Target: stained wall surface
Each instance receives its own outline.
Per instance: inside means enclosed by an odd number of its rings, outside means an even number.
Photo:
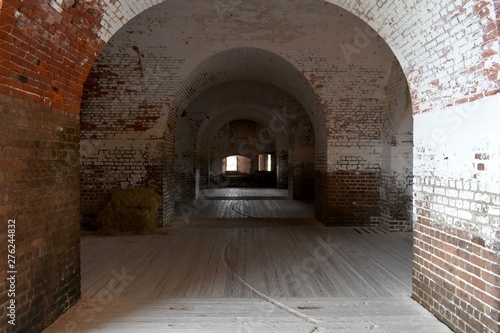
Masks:
[[[78,214],[99,208],[112,186],[151,186],[164,196],[163,223],[167,223],[173,212],[176,192],[175,175],[175,139],[180,117],[198,95],[217,85],[240,80],[262,82],[285,91],[303,107],[314,130],[314,175],[317,217],[327,225],[380,225],[392,230],[414,230],[414,298],[457,332],[499,331],[500,157],[498,56],[499,1],[350,1],[344,0],[296,2],[154,1],[31,1],[3,0],[0,5],[0,83],[2,119],[0,149],[1,228],[6,231],[8,220],[16,219],[16,255],[19,262],[17,290],[17,330],[39,331],[77,300],[79,293]],[[7,328],[8,286],[3,280],[0,285],[1,329]],[[81,193],[78,189],[78,141],[81,155]],[[394,205],[395,200],[408,199],[410,186],[414,204]],[[412,207],[412,224],[407,221],[408,206]],[[409,94],[413,119],[407,116]],[[0,252],[6,263],[7,253],[3,247]],[[6,233],[1,232],[2,244],[6,244]],[[352,214],[361,207],[363,214]]]
[[[198,134],[190,128],[178,126],[194,107],[190,106],[200,93],[205,93],[205,99],[233,105],[206,104],[196,111],[205,120],[219,107],[227,108],[228,115],[237,108],[247,116],[266,111],[271,120],[281,120],[289,132],[289,141],[294,141],[293,152],[284,147],[280,149],[294,168],[287,168],[288,178],[294,185],[295,198],[309,198],[317,194],[317,217],[327,225],[377,225],[381,224],[382,146],[387,139],[383,130],[390,131],[394,123],[385,120],[400,112],[396,107],[409,107],[396,104],[390,109],[388,102],[397,91],[386,89],[393,70],[393,64],[399,65],[389,47],[368,25],[342,8],[324,3],[291,2],[286,5],[265,2],[242,5],[237,10],[215,8],[210,3],[198,1],[190,3],[164,3],[135,17],[111,38],[99,55],[85,85],[82,107],[82,212],[94,214],[101,210],[113,188],[121,186],[151,186],[164,196],[165,206],[163,223],[168,223],[176,196],[180,199],[187,196],[178,192],[177,172],[196,189],[197,167],[181,162],[190,153],[195,160],[198,147],[191,145],[175,158],[171,154],[177,144]],[[404,191],[411,186],[411,180],[403,184],[403,195],[393,194],[390,200],[406,200],[406,228],[410,229],[411,196]],[[302,108],[302,121],[295,119],[293,127],[289,127],[288,97],[295,100]],[[260,123],[261,138],[255,136],[251,146],[261,145],[267,130],[272,124]],[[199,182],[206,184],[206,168],[202,151],[200,158]],[[243,80],[253,82],[252,88],[238,90],[233,83]],[[411,167],[396,171],[402,179],[411,178]],[[260,99],[269,105],[251,106],[250,98]],[[404,76],[400,69],[395,80],[405,86]],[[283,90],[284,100],[280,101],[273,89]],[[387,214],[390,210],[385,213],[386,225],[392,225],[393,217]],[[405,154],[411,154],[411,144],[405,147]],[[263,18],[255,19],[259,12]]]

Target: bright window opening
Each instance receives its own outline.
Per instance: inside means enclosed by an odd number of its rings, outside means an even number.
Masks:
[[[251,159],[243,156],[236,155],[226,157],[222,161],[222,173],[224,174],[228,173],[233,174],[238,174],[245,175],[251,173],[251,163],[252,165]]]
[[[226,160],[226,166],[225,171],[238,171],[238,160],[237,156],[228,156]]]
[[[268,171],[268,172],[272,171],[273,159],[273,155],[264,153],[259,155],[259,171]]]

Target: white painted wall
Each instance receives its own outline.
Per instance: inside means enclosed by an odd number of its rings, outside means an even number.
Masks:
[[[414,191],[419,199],[429,201],[433,220],[466,230],[483,237],[491,244],[500,235],[500,95],[495,95],[473,102],[417,115],[414,119],[415,132],[414,169],[416,180]]]

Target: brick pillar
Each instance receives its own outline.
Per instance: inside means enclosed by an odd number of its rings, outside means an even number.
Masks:
[[[79,194],[79,119],[78,114],[17,97],[0,93],[0,150],[2,154],[0,165],[0,225],[2,265],[7,264],[7,220],[15,220],[15,271],[16,269],[15,297],[10,297],[7,293],[8,286],[3,281],[0,285],[0,328],[2,332],[39,332],[75,303],[80,294]],[[15,301],[16,313],[16,326],[7,326],[6,306],[11,299]]]

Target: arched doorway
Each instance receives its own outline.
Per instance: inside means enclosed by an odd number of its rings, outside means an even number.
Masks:
[[[197,27],[206,30],[204,34],[191,25],[184,41],[179,44],[178,23],[144,26],[144,22],[154,22],[169,14],[169,7],[165,4],[134,19],[112,37],[96,62],[86,86],[87,98],[82,105],[82,127],[88,129],[84,136],[91,146],[95,141],[106,143],[89,156],[93,175],[96,168],[120,177],[112,170],[116,165],[132,171],[119,181],[131,186],[151,181],[158,193],[163,194],[164,212],[163,223],[168,224],[175,212],[175,198],[196,199],[199,186],[213,182],[212,171],[222,169],[222,165],[211,166],[230,155],[245,155],[237,149],[248,143],[247,137],[237,134],[261,133],[266,143],[272,135],[260,130],[269,128],[282,134],[281,150],[288,151],[288,161],[294,165],[287,178],[294,180],[292,196],[307,187],[302,184],[313,183],[316,196],[316,215],[321,222],[330,226],[353,226],[383,230],[410,230],[411,195],[407,192],[411,185],[412,141],[411,108],[405,77],[399,63],[387,44],[358,18],[336,7],[317,4],[313,10],[327,24],[325,9],[339,20],[335,24],[330,23],[322,36],[312,24],[303,33],[315,36],[309,40],[279,35],[281,43],[255,43],[246,35],[236,38],[233,31],[222,30],[230,42],[221,45],[216,42],[207,43],[203,38],[209,30],[211,38],[216,38],[216,30],[225,24]],[[361,34],[345,27],[361,25],[363,34],[371,41],[350,55],[342,51]],[[190,14],[192,10],[203,12],[206,3],[199,3],[200,8],[179,9],[179,17]],[[332,38],[333,50],[327,46],[318,47],[318,39]],[[278,142],[271,141],[262,150],[278,149]],[[290,246],[290,252],[300,257],[302,252]],[[216,151],[225,142],[232,149]],[[346,33],[332,36],[334,29],[341,29]],[[406,204],[394,210],[395,200]],[[128,156],[135,152],[132,159],[120,160],[120,156]],[[104,114],[110,109],[114,110],[115,117]],[[106,119],[106,127],[99,126],[100,119]],[[299,281],[303,286],[311,282],[304,278]],[[402,211],[406,213],[402,217],[393,215]],[[109,89],[111,93],[104,95],[99,92]],[[113,159],[111,170],[106,166]],[[330,288],[327,295],[336,295]],[[229,206],[233,212],[239,207]],[[407,277],[411,274],[407,265]]]
[[[175,141],[177,194],[176,201],[193,200],[201,190],[221,182],[210,181],[209,172],[220,174],[218,165],[211,169],[210,165],[228,154],[237,154],[247,156],[254,161],[254,170],[258,171],[258,154],[273,151],[275,159],[273,163],[276,175],[269,179],[275,188],[288,190],[290,198],[301,199],[312,199],[314,191],[314,130],[308,116],[301,105],[289,94],[275,86],[261,82],[240,80],[227,82],[207,90],[195,99],[185,110],[179,121]],[[213,156],[221,149],[216,149],[215,145],[228,147],[220,152],[221,156]],[[302,172],[293,172],[296,166],[302,168]],[[254,177],[262,178],[266,174],[261,172],[260,176],[254,173]],[[219,144],[211,143],[218,137]]]
[[[488,2],[445,8],[459,17],[453,25],[461,30],[463,22],[472,22],[468,27],[481,43],[462,43],[468,35],[445,33],[444,42],[428,45],[422,38],[430,40],[442,33],[445,17],[437,18],[428,24],[424,16],[430,10],[424,3],[405,8],[405,16],[401,17],[394,3],[369,4],[337,3],[359,16],[377,30],[389,44],[401,61],[410,83],[414,111],[418,116],[419,152],[428,151],[424,133],[429,135],[434,143],[431,147],[447,147],[446,141],[459,138],[449,131],[458,127],[477,132],[476,128],[482,127],[480,139],[471,137],[472,145],[453,148],[455,158],[451,158],[446,151],[431,154],[429,159],[420,159],[415,192],[417,207],[414,215],[418,222],[417,243],[415,252],[424,251],[427,244],[423,239],[431,232],[438,236],[430,243],[454,246],[448,238],[457,238],[471,247],[478,246],[482,252],[481,256],[494,258],[495,228],[483,228],[482,221],[492,221],[494,217],[491,212],[473,211],[463,206],[457,209],[457,216],[467,223],[451,226],[454,217],[447,216],[437,202],[442,191],[448,200],[457,192],[471,190],[474,194],[471,199],[476,204],[481,198],[497,194],[483,187],[484,182],[496,182],[486,161],[497,146],[489,129],[495,116],[478,110],[493,110],[497,96],[496,58],[496,44],[490,41],[498,36],[489,30],[489,23],[495,20],[495,5]],[[30,113],[34,110],[54,114],[54,118],[46,117],[47,127],[33,126],[43,134],[33,136],[41,142],[61,142],[66,148],[53,148],[61,151],[59,156],[69,156],[56,163],[60,173],[50,176],[45,173],[46,184],[55,184],[64,178],[65,186],[51,188],[51,192],[63,194],[64,202],[53,207],[68,206],[67,212],[60,209],[46,218],[48,222],[65,221],[57,230],[64,230],[69,240],[56,253],[67,253],[72,262],[78,262],[78,238],[75,228],[69,228],[77,219],[76,163],[77,150],[74,146],[74,128],[78,128],[76,115],[70,112],[79,111],[79,99],[82,84],[99,50],[124,23],[145,9],[134,3],[116,1],[105,8],[93,2],[71,5],[67,2],[33,5],[46,18],[35,22],[33,10],[16,2],[4,1],[1,6],[2,17],[8,18],[2,28],[5,33],[6,63],[21,63],[16,66],[3,67],[4,76],[1,90],[7,93],[3,105]],[[423,299],[432,299],[426,306],[439,314],[441,302],[430,296],[431,284],[440,288],[448,279],[439,278],[439,268],[419,255],[415,277],[416,294]],[[27,225],[35,225],[35,217],[31,218],[22,195],[23,189],[16,188],[3,205],[7,214],[26,216]],[[4,124],[14,124],[19,131],[8,136],[27,143],[26,126],[7,119]],[[73,269],[63,270],[50,280],[58,281],[62,275],[69,287],[78,276]],[[450,304],[444,304],[443,320],[451,316],[461,323],[468,322],[460,318],[473,315],[453,312]],[[47,267],[33,263],[27,274],[34,278],[41,276]],[[11,185],[23,179],[23,174],[9,174],[4,180]],[[346,52],[358,51],[364,44],[359,37]],[[44,164],[42,158],[33,157],[32,169],[39,170]],[[60,46],[61,53],[37,52],[37,49],[52,50],[54,42]],[[52,138],[49,128],[62,128],[63,135]],[[232,15],[232,9],[222,6],[227,9],[218,16],[223,20]],[[49,262],[63,262],[48,250]],[[478,292],[486,296],[490,295],[485,289],[492,284],[488,282]],[[441,126],[443,119],[455,119],[451,126]],[[445,174],[450,165],[455,166],[450,180]],[[492,305],[484,305],[478,312],[487,314]],[[456,45],[462,45],[464,51],[449,53]],[[422,115],[418,112],[435,110],[437,115]],[[488,268],[480,268],[487,277],[492,272]],[[472,230],[463,226],[467,224],[482,227]],[[51,244],[49,236],[42,236],[42,241]],[[28,196],[41,201],[42,194]],[[463,302],[469,303],[472,293],[465,293],[467,299]],[[74,300],[78,288],[71,288]],[[444,183],[453,185],[451,189],[443,188]],[[13,156],[14,161],[23,160],[21,156]],[[436,8],[444,8],[441,3],[435,3]],[[460,110],[459,117],[444,117],[450,114],[456,116]],[[26,239],[37,240],[38,234]],[[426,263],[432,270],[423,270]],[[54,27],[54,22],[62,22],[60,26]],[[455,209],[447,206],[453,216]],[[60,245],[49,245],[50,250]],[[29,118],[21,113],[23,121]],[[463,178],[466,185],[459,185]],[[448,61],[456,66],[445,65]]]

